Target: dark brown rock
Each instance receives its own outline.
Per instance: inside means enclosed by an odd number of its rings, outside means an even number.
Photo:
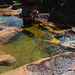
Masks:
[[[22,8],[23,10],[22,11],[23,17],[29,17],[31,12],[34,10],[37,10],[41,13],[50,13],[50,17],[46,19],[49,19],[47,20],[55,23],[56,23],[60,24],[58,23],[65,24],[71,24],[75,25],[75,13],[74,15],[75,11],[75,7],[74,9],[75,5],[75,0],[20,0],[22,4]]]

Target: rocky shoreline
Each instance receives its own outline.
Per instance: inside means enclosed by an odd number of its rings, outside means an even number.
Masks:
[[[16,16],[17,14],[17,16],[21,14],[22,13],[23,20],[25,21],[26,19],[31,20],[30,15],[30,14],[34,9],[38,9],[40,13],[39,15],[40,15],[39,19],[34,20],[37,22],[41,22],[43,25],[43,27],[48,29],[48,27],[62,27],[62,25],[60,25],[48,24],[46,21],[57,23],[59,24],[60,23],[69,24],[73,24],[73,28],[75,25],[74,26],[75,22],[75,17],[74,12],[75,12],[74,8],[73,4],[74,6],[73,0],[69,1],[63,0],[65,1],[60,1],[61,2],[59,3],[58,4],[56,0],[55,1],[55,4],[54,1],[54,0],[53,1],[54,2],[51,2],[53,5],[52,4],[49,8],[49,4],[50,3],[49,0],[46,1],[46,2],[48,1],[49,3],[46,4],[45,3],[44,1],[44,3],[39,1],[39,2],[36,0],[34,3],[34,0],[25,0],[28,2],[26,2],[23,0],[21,1],[22,5],[22,9],[20,8],[21,6],[19,5],[14,5],[7,8],[0,8],[0,14],[5,15],[12,16],[12,15]],[[68,52],[66,53],[60,54],[52,57],[41,59],[37,61],[27,64],[16,69],[11,71],[5,72],[7,73],[0,74],[1,75],[71,75],[75,74],[75,52]],[[9,41],[9,39],[10,39],[17,34],[23,30],[17,27],[12,27],[0,26],[1,29],[0,34],[0,42],[1,42],[5,43]],[[1,55],[0,58],[0,66],[7,66],[14,65],[16,63],[16,59],[12,56],[8,54],[4,54],[6,55]],[[70,29],[62,31],[59,35],[65,35],[67,32],[67,37],[69,37],[74,36],[75,38],[75,28],[74,30]],[[72,28],[72,26],[68,25],[64,26],[63,24],[63,27],[68,27]],[[48,4],[47,12],[45,9],[47,4]],[[41,20],[41,19],[45,17],[45,20]],[[43,3],[45,8],[43,10],[43,4],[42,6]],[[41,5],[39,5],[40,3]],[[41,24],[40,26],[42,26]],[[71,8],[73,9],[70,9]],[[28,10],[29,9],[31,10]],[[53,31],[54,33],[54,30]],[[58,1],[59,2],[59,1],[59,0]]]
[[[63,75],[67,74],[65,75],[69,74],[70,75],[75,74],[75,52],[68,52],[66,53],[61,54],[51,57],[42,59],[38,61],[28,64],[27,64],[16,69],[2,74],[0,75]]]

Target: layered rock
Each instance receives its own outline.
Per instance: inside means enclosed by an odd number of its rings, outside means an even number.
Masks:
[[[2,75],[64,75],[66,73],[67,74],[71,73],[71,74],[75,74],[75,70],[74,72],[75,68],[75,52],[70,52],[62,54],[61,54],[51,57],[42,59],[38,61],[25,65],[18,68],[14,70],[1,74]],[[68,71],[74,71],[72,73],[70,72]]]

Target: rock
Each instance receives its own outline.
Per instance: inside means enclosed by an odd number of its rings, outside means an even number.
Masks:
[[[11,38],[21,31],[23,30],[17,27],[8,27],[0,31],[0,35],[1,33],[0,37],[0,41],[6,42]]]
[[[40,3],[44,1],[42,0],[20,0],[20,2],[31,3]]]
[[[0,75],[62,75],[66,73],[67,71],[71,70],[75,70],[75,52],[66,52],[68,53],[61,54],[51,57],[42,59],[38,61],[28,64],[27,64],[16,69],[2,74]],[[69,72],[68,73],[69,75]]]
[[[71,28],[73,29],[69,29],[61,31],[60,33],[55,36],[56,38],[62,41],[64,41],[70,43],[75,43],[75,28]]]
[[[19,12],[17,10],[13,10],[9,9],[5,8],[7,9],[0,9],[0,14],[5,15],[11,16],[13,15],[17,16],[15,15],[19,15]]]
[[[0,66],[8,66],[12,65],[16,63],[16,59],[12,56],[8,54],[0,56]]]
[[[75,71],[68,71],[68,72],[61,74],[64,75],[75,75]]]
[[[48,21],[49,17],[50,17],[50,13],[40,13],[38,18],[43,19],[47,21]]]
[[[31,12],[33,11],[31,10],[37,10],[41,13],[50,13],[50,18],[49,16],[48,21],[53,22],[58,24],[62,23],[60,24],[71,24],[75,25],[75,13],[74,15],[75,10],[74,5],[75,5],[75,1],[73,0],[20,0],[22,4],[22,11],[23,17],[29,17]]]

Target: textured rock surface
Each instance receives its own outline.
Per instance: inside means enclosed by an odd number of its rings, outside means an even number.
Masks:
[[[64,73],[69,73],[70,70],[74,70],[75,68],[75,52],[67,52],[69,53],[61,54],[57,55],[50,58],[45,58],[38,61],[34,62],[30,64],[25,65],[16,69],[12,71],[7,72],[0,75],[11,75],[9,74],[14,75],[64,75]],[[74,74],[75,72],[71,72]]]

